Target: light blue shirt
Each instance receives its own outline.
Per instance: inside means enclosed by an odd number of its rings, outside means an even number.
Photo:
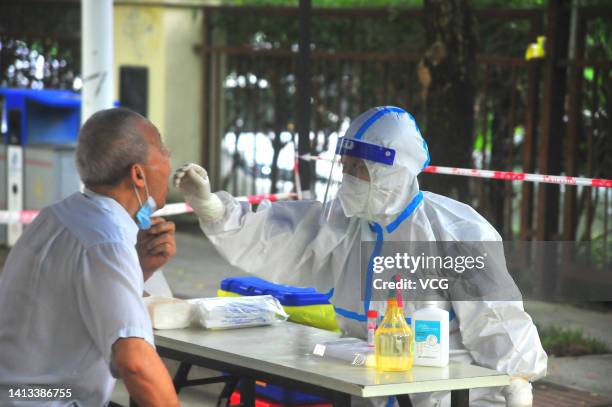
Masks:
[[[74,194],[60,202],[44,209],[26,230],[11,251],[0,276],[0,405],[51,406],[102,406],[108,403],[116,380],[111,373],[111,347],[118,338],[131,337],[143,338],[153,345],[152,326],[142,298],[144,281],[135,246],[138,229],[134,221],[120,204],[111,198],[87,191]],[[42,384],[71,389],[72,398],[59,402],[17,402],[8,398],[8,390],[18,384]]]

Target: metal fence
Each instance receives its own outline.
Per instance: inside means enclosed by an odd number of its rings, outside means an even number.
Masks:
[[[610,49],[612,6],[570,8],[568,0],[550,0],[548,9],[497,9],[475,10],[480,35],[473,157],[473,168],[612,179],[612,80],[612,53]],[[293,190],[296,136],[296,93],[298,9],[286,7],[204,7],[203,43],[198,47],[203,61],[203,122],[201,159],[211,173],[216,185],[237,195]],[[310,134],[311,154],[326,153],[354,116],[373,106],[393,104],[411,111],[427,135],[422,89],[417,71],[424,47],[423,10],[370,8],[349,9],[316,8],[312,11],[313,43],[311,54],[312,89]],[[496,226],[505,239],[588,241],[596,262],[594,269],[609,272],[588,277],[611,281],[610,205],[612,190],[488,180],[470,179],[471,204]],[[0,18],[2,45],[17,38],[40,39],[41,53],[53,58],[57,42],[77,51],[65,57],[78,67],[78,8],[69,2],[49,8],[40,8],[36,13],[54,13],[68,21],[54,27],[28,27],[16,18]],[[547,37],[547,56],[543,59],[524,60],[524,50],[541,35]],[[315,163],[315,192],[320,192],[328,174],[325,161]],[[70,82],[71,73],[60,67],[44,87]],[[29,15],[30,8],[15,0],[1,10],[21,10],[19,15]],[[12,63],[5,45],[0,51],[1,72]],[[447,165],[432,152],[432,165]],[[421,178],[444,176],[425,174]]]
[[[479,75],[476,108],[476,129],[473,158],[475,168],[599,177],[611,177],[610,148],[610,74],[611,60],[596,56],[598,50],[591,44],[593,25],[609,21],[612,8],[584,7],[577,10],[573,57],[568,58],[569,20],[572,11],[561,4],[544,9],[475,10],[480,26],[481,52],[477,57]],[[273,19],[290,33],[299,11],[291,8],[244,8],[218,7],[205,9],[206,33],[202,50],[205,63],[206,101],[204,113],[208,118],[204,136],[203,159],[208,165],[219,168],[223,182],[218,186],[239,194],[292,190],[295,133],[295,78],[297,55],[295,44],[282,48],[263,27],[253,26],[250,42],[236,43],[227,32],[253,16]],[[335,23],[340,27],[318,43],[316,30],[311,58],[312,82],[311,148],[314,155],[327,151],[337,135],[342,133],[350,119],[371,106],[392,104],[407,108],[420,123],[423,118],[423,106],[417,70],[422,44],[421,9],[313,9],[313,21],[326,30]],[[587,187],[549,186],[474,179],[471,183],[473,205],[493,223],[506,239],[573,240],[601,240],[607,249],[610,208],[610,191]],[[332,45],[334,39],[353,34],[365,24],[390,24],[401,20],[410,31],[387,42],[402,43],[401,51],[396,47],[369,49],[361,44],[358,38],[341,47]],[[543,59],[525,60],[522,52],[541,35],[546,35],[561,52]],[[318,163],[316,171],[319,191],[326,175],[324,163]],[[567,102],[554,112],[560,98]],[[437,161],[433,150],[432,164],[446,165]],[[222,149],[215,145],[221,139]],[[557,24],[545,24],[548,19]]]

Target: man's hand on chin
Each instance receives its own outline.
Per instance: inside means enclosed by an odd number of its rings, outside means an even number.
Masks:
[[[176,254],[175,228],[175,224],[160,217],[152,218],[152,225],[150,229],[146,230],[142,230],[138,232],[136,247],[145,282],[151,276],[153,272],[160,268],[171,258]]]

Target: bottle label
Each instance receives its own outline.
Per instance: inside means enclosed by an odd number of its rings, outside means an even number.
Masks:
[[[441,334],[440,321],[416,320],[415,323],[415,356],[420,358],[435,359],[439,358],[441,354],[440,338]]]

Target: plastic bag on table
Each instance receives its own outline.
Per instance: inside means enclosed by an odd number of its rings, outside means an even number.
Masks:
[[[325,304],[301,305],[293,306],[282,305],[285,311],[289,316],[288,320],[292,322],[332,331],[340,332],[340,329],[338,325],[334,308],[332,304],[327,303]],[[239,294],[238,294],[220,289],[216,292],[219,297],[241,297],[241,295]]]
[[[143,298],[148,310],[153,328],[160,330],[165,329],[179,329],[184,328],[190,325],[193,318],[193,310],[194,306],[186,301],[170,297],[162,297],[151,296]]]
[[[368,346],[367,342],[360,339],[347,337],[316,344],[312,354],[325,358],[330,358],[347,362],[352,365],[359,366],[376,367],[374,348]]]
[[[277,321],[285,321],[288,317],[277,299],[269,295],[262,296],[236,297],[219,297],[187,300],[196,306],[196,319],[203,327],[211,329],[222,329],[237,328],[264,325],[269,325]]]

